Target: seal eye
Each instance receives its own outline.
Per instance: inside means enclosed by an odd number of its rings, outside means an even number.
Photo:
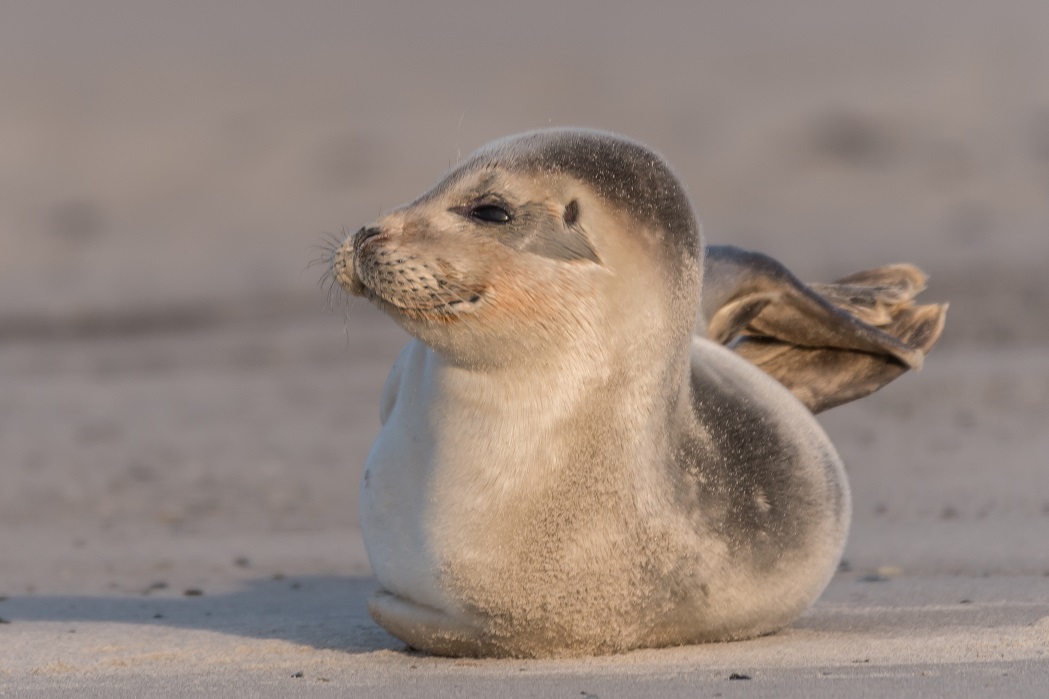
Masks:
[[[472,208],[469,212],[470,218],[487,223],[505,224],[510,222],[511,218],[510,214],[507,210],[500,206],[492,204],[486,204]]]
[[[564,223],[569,226],[573,225],[577,222],[579,215],[579,205],[577,200],[571,200],[565,208],[563,216]]]

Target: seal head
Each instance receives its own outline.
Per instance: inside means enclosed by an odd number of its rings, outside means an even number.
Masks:
[[[601,334],[595,312],[624,312],[629,309],[598,309],[594,301],[609,291],[629,308],[641,300],[633,290],[612,278],[616,263],[641,266],[640,260],[653,260],[645,271],[659,287],[676,288],[678,334],[685,343],[698,307],[703,255],[698,227],[688,199],[669,167],[657,154],[634,142],[589,131],[560,130],[537,132],[493,143],[474,154],[422,197],[385,215],[379,223],[362,229],[335,255],[334,275],[346,290],[373,300],[409,331],[449,358],[467,363],[515,362],[548,354],[559,343],[576,341],[575,334]],[[625,229],[622,238],[597,235],[602,228]]]

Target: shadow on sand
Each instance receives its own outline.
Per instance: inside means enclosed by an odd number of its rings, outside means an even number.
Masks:
[[[23,621],[68,623],[75,629],[75,622],[101,622],[151,625],[204,630],[264,639],[277,639],[324,649],[338,650],[351,653],[367,653],[382,650],[406,650],[406,646],[387,634],[369,618],[366,601],[376,587],[373,578],[342,576],[308,576],[283,579],[249,579],[240,590],[226,594],[175,596],[165,589],[147,591],[139,596],[14,596],[0,601],[0,618],[14,625]]]

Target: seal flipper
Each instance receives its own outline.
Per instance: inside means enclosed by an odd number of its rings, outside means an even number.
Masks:
[[[775,378],[786,387],[815,414],[868,395],[905,373],[909,368],[891,356],[833,348],[815,348],[801,347],[767,336],[743,335],[732,347],[737,353]],[[946,304],[912,306],[900,311],[892,323],[883,330],[926,353],[937,340],[944,325]]]
[[[420,605],[383,590],[378,590],[368,602],[368,610],[373,619],[393,636],[403,641],[412,648],[436,655],[458,657],[477,657],[507,655],[506,651],[486,642],[478,630],[466,623],[436,609]]]
[[[913,265],[892,265],[850,275],[830,284],[806,285],[772,257],[729,246],[708,246],[706,250],[702,301],[708,337],[731,348],[785,385],[814,413],[866,396],[911,369],[920,369],[924,356],[942,332],[946,305],[914,306],[913,299],[925,286],[925,275]]]

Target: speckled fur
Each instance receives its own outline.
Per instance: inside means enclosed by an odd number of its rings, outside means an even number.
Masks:
[[[361,493],[362,526],[369,557],[381,588],[369,607],[379,624],[415,648],[446,655],[546,657],[620,652],[635,648],[745,638],[768,633],[790,622],[817,598],[837,565],[848,527],[849,497],[841,462],[811,414],[781,385],[728,350],[692,335],[701,286],[703,244],[688,198],[663,160],[645,147],[607,133],[551,129],[508,139],[483,148],[422,197],[356,234],[336,255],[334,271],[344,288],[374,301],[418,339],[404,348],[387,381],[381,409],[383,428],[369,456]],[[511,226],[482,224],[464,214],[472,204],[494,198],[514,214]]]

